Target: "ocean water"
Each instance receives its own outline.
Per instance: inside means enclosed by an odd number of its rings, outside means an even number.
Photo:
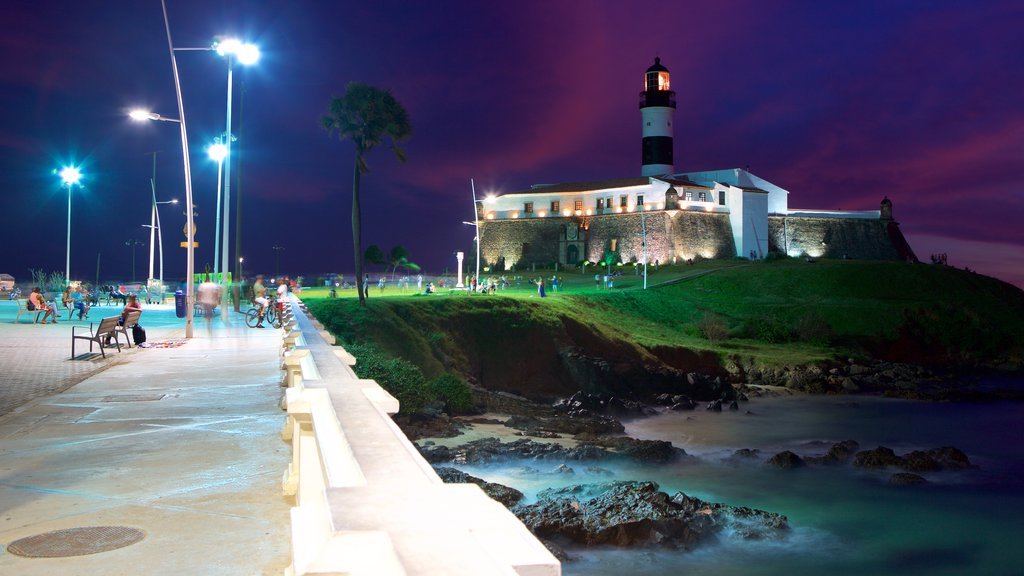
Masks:
[[[654,480],[669,494],[679,491],[707,500],[754,507],[788,515],[791,532],[779,540],[752,542],[723,534],[717,543],[689,552],[658,550],[568,549],[577,560],[563,564],[564,575],[614,575],[656,576],[673,574],[728,575],[964,575],[1023,575],[1024,567],[1024,403],[941,404],[876,398],[799,396],[753,400],[742,404],[739,412],[671,412],[626,422],[627,434],[636,438],[669,440],[697,458],[662,466],[599,463],[597,469],[571,462],[572,473],[555,473],[558,462],[513,462],[496,466],[463,466],[466,472],[521,489],[530,498],[546,487],[610,480]],[[977,468],[963,472],[925,473],[928,485],[894,486],[886,483],[892,471],[867,471],[847,466],[777,470],[762,463],[776,452],[788,449],[804,456],[823,454],[834,441],[856,439],[864,450],[885,445],[898,453],[954,445],[967,453]],[[724,459],[741,447],[761,450],[761,459],[738,464]]]

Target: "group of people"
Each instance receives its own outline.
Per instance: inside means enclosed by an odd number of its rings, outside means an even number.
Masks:
[[[258,275],[253,286],[253,301],[258,307],[258,321],[255,328],[264,328],[263,323],[267,308],[271,302],[267,296],[268,290],[264,283],[264,276]],[[289,288],[289,280],[286,278],[280,278],[277,290],[277,298],[279,301],[286,298]]]
[[[595,288],[600,289],[603,281],[605,289],[614,289],[614,285],[615,277],[622,274],[619,272],[612,272],[614,273],[604,275],[598,274],[594,275],[595,284]]]
[[[88,314],[91,307],[89,303],[88,293],[81,285],[73,287],[69,285],[65,290],[62,300],[64,305],[69,309],[73,309],[78,311],[78,319],[88,318]]]
[[[78,311],[78,320],[87,319],[91,308],[88,297],[88,292],[81,286],[68,286],[63,293],[62,302],[71,312]],[[28,298],[27,306],[29,310],[45,312],[40,323],[44,324],[51,323],[57,323],[57,319],[62,317],[55,306],[48,302],[39,287],[34,287]],[[121,314],[119,324],[123,324],[125,317],[130,310],[141,310],[141,305],[135,294],[128,294],[126,298],[126,302]]]

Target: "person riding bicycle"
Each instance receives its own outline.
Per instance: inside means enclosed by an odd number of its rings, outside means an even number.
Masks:
[[[253,286],[254,301],[259,307],[258,316],[259,320],[256,327],[262,327],[262,323],[269,301],[266,296],[267,292],[267,289],[263,283],[263,275],[258,275]]]

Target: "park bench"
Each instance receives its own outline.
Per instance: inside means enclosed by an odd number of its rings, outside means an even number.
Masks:
[[[28,299],[18,299],[19,308],[15,319],[15,323],[18,323],[21,315],[26,314],[33,315],[33,323],[38,323],[39,319],[39,315],[44,313],[46,311],[38,309],[32,310],[27,308]]]
[[[113,338],[119,353],[120,351],[120,343],[117,334],[119,316],[112,316],[101,320],[98,326],[94,329],[94,323],[90,322],[89,329],[89,333],[80,335],[76,333],[77,328],[84,327],[76,325],[72,327],[72,359],[75,359],[75,340],[80,339],[90,341],[90,353],[94,342],[99,346],[102,355],[105,359],[104,343],[112,337]]]
[[[132,310],[126,313],[124,322],[116,326],[114,330],[115,332],[124,334],[126,340],[126,344],[130,349],[131,345],[131,340],[128,334],[128,330],[137,324],[142,312],[141,310]]]

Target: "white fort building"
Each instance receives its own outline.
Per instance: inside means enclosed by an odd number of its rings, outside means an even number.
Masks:
[[[583,261],[598,262],[610,255],[622,262],[638,262],[643,260],[643,239],[646,232],[648,262],[670,263],[697,258],[763,258],[773,251],[791,256],[917,260],[892,217],[892,202],[883,198],[879,210],[843,211],[791,209],[788,191],[741,168],[676,173],[673,157],[673,119],[676,103],[668,71],[657,59],[646,71],[639,103],[642,123],[642,165],[640,177],[600,181],[534,185],[529,189],[489,198],[477,203],[483,265],[501,268],[528,265],[576,265]]]

